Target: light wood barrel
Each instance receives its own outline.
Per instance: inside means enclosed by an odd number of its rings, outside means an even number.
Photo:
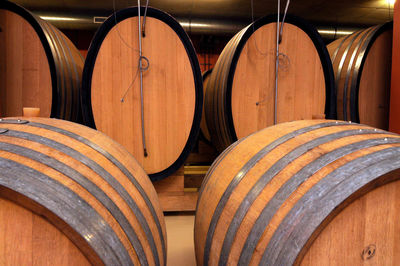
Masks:
[[[166,265],[166,236],[164,219],[155,190],[147,175],[134,158],[121,146],[103,134],[90,128],[67,121],[45,118],[24,118],[16,119],[8,118],[0,120],[0,226],[1,230],[0,245],[7,248],[0,250],[1,262],[7,265],[86,265],[90,263],[96,265]]]
[[[204,103],[203,101],[203,105],[202,116],[200,126],[200,133],[203,138],[209,143],[211,142],[211,139],[209,131],[207,127],[205,112]],[[213,69],[209,69],[202,74],[203,82],[203,99],[205,98],[206,90],[208,82],[209,81],[212,70]]]
[[[146,145],[148,156],[145,156],[143,144],[140,81],[138,66],[139,55],[138,26],[138,7],[133,7],[118,11],[102,24],[92,41],[85,64],[83,76],[83,91],[82,96],[84,120],[86,125],[98,129],[122,144],[140,163],[153,181],[167,177],[181,167],[195,144],[199,133],[203,99],[202,80],[198,60],[190,39],[177,21],[167,14],[154,8],[148,8],[145,24],[145,37],[142,37],[142,55],[148,59],[149,63],[143,62],[149,68],[143,71],[144,131]],[[145,8],[141,8],[141,24],[143,20]]]
[[[269,16],[260,19],[242,30],[233,37],[223,50],[214,68],[206,89],[205,106],[206,119],[211,138],[218,150],[222,151],[234,141],[266,127],[274,124],[275,94],[276,16]],[[283,31],[282,40],[279,46],[280,51],[277,102],[277,123],[303,119],[312,119],[313,116],[325,114],[327,118],[335,118],[335,109],[334,80],[331,62],[324,43],[315,28],[298,18],[287,16]]]
[[[366,124],[379,128],[387,130],[389,121],[389,106],[392,52],[392,46],[393,24],[390,22],[383,25],[380,25],[356,32],[351,35],[338,39],[327,46],[329,52],[331,57],[335,74],[335,88],[337,95],[337,111],[338,119]]]
[[[365,265],[396,265],[400,257],[397,238],[400,232],[399,211],[398,207],[400,183],[400,135],[358,124],[332,120],[303,120],[281,124],[267,128],[234,143],[219,156],[208,171],[200,191],[195,220],[195,251],[198,265]]]
[[[8,1],[1,1],[0,6],[0,86],[0,117],[15,116],[21,116],[23,107],[33,107],[40,108],[42,117],[53,117],[73,121],[81,121],[80,95],[81,79],[83,67],[83,59],[79,51],[66,36],[53,26],[21,7]]]

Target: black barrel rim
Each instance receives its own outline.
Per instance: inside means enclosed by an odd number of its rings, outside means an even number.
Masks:
[[[200,139],[210,145],[212,145],[211,140],[207,139],[202,129],[200,127],[199,138]],[[204,90],[205,90],[204,86],[204,82],[205,78],[209,77],[212,72],[213,69],[212,68],[207,70],[202,73],[203,89]],[[204,100],[203,98],[203,104],[204,102],[205,98]],[[207,123],[205,123],[206,125],[207,127]],[[204,118],[205,120],[205,115]]]
[[[157,173],[149,174],[150,180],[155,181],[160,180],[172,174],[181,167],[196,143],[196,140],[199,134],[203,100],[203,87],[201,71],[196,53],[192,43],[182,26],[170,15],[160,10],[148,6],[147,11],[147,16],[161,20],[173,29],[182,42],[186,50],[192,68],[195,88],[195,108],[193,121],[189,136],[184,148],[176,161],[167,168]],[[138,15],[138,7],[130,7],[116,12],[107,19],[97,31],[90,45],[84,66],[82,78],[81,107],[83,115],[84,124],[92,128],[96,129],[91,104],[91,86],[93,71],[97,56],[103,42],[107,34],[116,24],[115,22],[119,23],[124,20]],[[145,11],[145,7],[139,7],[142,15]]]
[[[384,24],[380,26],[380,28],[374,33],[372,37],[369,41],[368,45],[363,55],[362,54],[362,59],[361,63],[359,67],[355,88],[349,88],[351,89],[350,94],[350,120],[357,123],[360,123],[359,110],[358,105],[359,107],[359,89],[363,70],[368,54],[374,43],[377,38],[382,34],[388,30],[393,29],[393,21]]]
[[[285,19],[285,23],[293,24],[305,32],[311,39],[320,57],[325,79],[325,93],[326,97],[325,106],[325,111],[326,119],[336,119],[337,114],[336,109],[336,94],[334,90],[334,74],[331,60],[327,49],[320,35],[314,27],[303,19],[288,14]],[[277,22],[277,15],[275,14],[263,17],[250,24],[242,36],[235,50],[229,70],[226,88],[226,108],[225,112],[227,116],[227,123],[228,129],[231,133],[235,141],[238,139],[236,133],[233,122],[232,109],[231,102],[232,104],[232,92],[233,78],[235,74],[236,67],[243,48],[252,34],[258,29],[267,24]],[[282,21],[283,15],[280,16],[280,21]]]

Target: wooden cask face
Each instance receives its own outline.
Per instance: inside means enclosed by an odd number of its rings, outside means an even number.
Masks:
[[[138,74],[138,21],[137,17],[128,18],[119,23],[111,29],[102,43],[96,59],[92,77],[91,94],[92,109],[96,128],[122,144],[138,161],[149,174],[160,172],[173,164],[181,154],[188,140],[194,119],[196,95],[192,66],[185,48],[179,37],[172,28],[161,20],[148,16],[146,20],[146,37],[142,38],[143,56],[149,59],[149,68],[143,74],[144,120],[144,127],[148,157],[144,157],[142,139],[140,85],[140,78]],[[126,97],[121,101],[126,92]]]
[[[0,9],[0,27],[2,30],[0,33],[0,80],[1,84],[0,97],[0,117],[14,116],[18,116],[22,115],[22,107],[39,107],[41,116],[46,117],[50,117],[52,102],[52,85],[49,64],[42,44],[37,34],[33,28],[24,18],[17,14],[8,10]]]
[[[364,239],[379,245],[384,242],[382,238],[391,243],[396,240],[400,226],[397,218],[380,224],[390,224],[390,228],[381,225],[366,238],[368,227],[363,227],[366,223],[370,226],[376,223],[367,220],[385,212],[384,217],[396,217],[398,212],[394,208],[396,201],[381,210],[363,207],[356,212],[361,216],[355,219],[353,212],[343,209],[359,197],[362,203],[367,199],[380,205],[396,198],[400,168],[400,137],[395,134],[361,125],[339,121],[316,120],[285,123],[262,130],[231,145],[214,163],[207,174],[200,191],[195,224],[195,248],[198,265],[206,264],[259,265],[290,265],[310,260],[306,254],[310,250],[314,262],[326,260],[327,254],[333,254],[318,247],[318,234],[327,230],[329,237],[324,237],[324,242],[335,233],[340,234],[322,245],[326,247],[332,246],[337,253],[344,242],[352,243],[357,240],[357,249],[365,244]],[[346,221],[350,221],[354,218],[353,226],[349,226],[346,230],[356,232],[348,235],[342,232],[334,219],[341,219],[342,211],[344,216],[350,215]],[[390,245],[380,248],[383,254],[394,257],[387,258],[386,262],[400,255],[398,251],[391,251]],[[338,265],[349,265],[353,259],[340,256]],[[354,258],[361,255],[362,249],[353,254]],[[385,192],[379,192],[381,186],[388,184],[389,188],[381,187]],[[358,223],[361,228],[354,228]]]
[[[29,121],[22,121],[5,119],[0,122],[0,166],[2,173],[1,188],[5,188],[12,192],[1,195],[44,217],[72,240],[93,264],[117,264],[131,262],[135,264],[164,264],[166,255],[165,226],[157,195],[147,175],[135,160],[124,148],[101,133],[92,129],[66,121],[41,118],[30,118]]]
[[[21,206],[3,198],[0,198],[0,230],[2,233],[0,239],[0,255],[2,264],[7,265],[91,265],[76,245],[61,231],[42,217]]]
[[[300,263],[302,265],[343,265],[343,260],[348,265],[396,265],[400,259],[399,246],[399,242],[400,222],[398,224],[400,195],[398,192],[400,188],[400,182],[396,181],[373,190],[352,203],[336,216],[316,238]]]
[[[236,67],[232,87],[232,116],[236,134],[239,139],[266,127],[274,124],[275,80],[276,34],[276,23],[268,23],[255,31],[247,41],[242,50]],[[278,83],[277,122],[279,123],[302,119],[311,119],[315,116],[323,115],[325,111],[325,79],[320,57],[311,38],[301,28],[289,23],[285,23],[283,33],[282,41],[279,47],[281,53]]]
[[[221,152],[235,141],[270,125],[274,124],[275,90],[276,16],[267,16],[256,21],[236,34],[224,48],[213,70],[207,88],[205,103],[207,123],[213,143],[217,149]],[[336,97],[334,91],[334,80],[332,67],[327,49],[317,31],[305,21],[294,17],[288,16],[285,21],[284,28],[280,45],[277,102],[277,123],[299,119],[330,118],[336,118]]]

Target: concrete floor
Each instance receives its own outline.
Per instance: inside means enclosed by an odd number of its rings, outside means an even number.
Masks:
[[[194,249],[194,239],[193,235],[194,221],[194,215],[182,215],[166,214],[165,218],[167,233],[167,242],[168,246],[167,257],[167,266],[189,266],[196,265]]]

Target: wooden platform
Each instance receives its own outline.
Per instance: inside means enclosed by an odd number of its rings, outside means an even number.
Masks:
[[[204,177],[213,161],[218,157],[218,153],[212,145],[200,139],[197,144],[182,167],[172,175],[160,181],[153,182],[158,195],[162,210],[165,212],[195,211],[198,197],[198,191],[201,186]]]
[[[175,174],[162,180],[154,182],[153,183],[158,194],[161,207],[164,212],[187,211],[195,211],[198,197],[198,190],[205,175],[209,167],[210,166],[183,166]]]

